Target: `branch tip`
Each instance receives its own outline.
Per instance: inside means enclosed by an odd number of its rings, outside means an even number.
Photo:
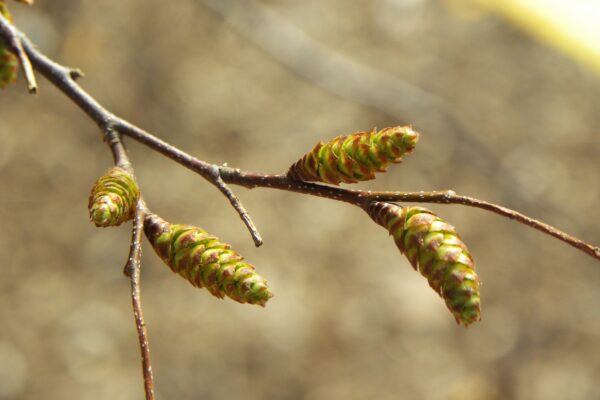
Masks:
[[[0,14],[0,34],[4,35],[4,40],[16,56],[20,64],[27,82],[29,93],[36,94],[38,89],[35,74],[34,74],[32,65],[26,51],[24,49],[22,41],[22,34],[4,17],[6,16]]]
[[[213,182],[218,188],[228,199],[233,207],[238,213],[240,217],[243,221],[250,233],[256,247],[260,247],[263,243],[262,237],[259,232],[244,206],[239,199],[225,182],[222,177],[219,168],[215,166],[216,171],[216,175]]]

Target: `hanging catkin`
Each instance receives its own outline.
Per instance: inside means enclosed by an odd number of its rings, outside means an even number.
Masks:
[[[119,167],[112,167],[102,176],[98,179],[92,188],[88,205],[91,220],[99,227],[117,226],[124,222],[131,220],[134,216],[137,203],[140,194],[137,184],[131,174]]]
[[[474,262],[465,245],[452,226],[443,221],[429,210],[418,207],[400,207],[386,202],[373,202],[369,206],[367,211],[374,221],[386,228],[393,237],[398,248],[408,259],[414,268],[426,277],[431,287],[445,300],[446,304],[458,323],[462,323],[466,326],[480,319],[480,303],[479,280],[474,269]]]
[[[288,175],[292,178],[305,181],[318,181],[336,185],[342,183],[352,183],[374,179],[376,172],[385,172],[390,163],[399,163],[405,155],[409,154],[414,148],[418,140],[418,133],[408,126],[398,126],[383,129],[378,131],[356,133],[345,136],[339,136],[327,143],[319,142],[312,150],[291,166]]]
[[[230,245],[219,242],[217,238],[198,227],[180,224],[172,224],[164,220],[155,214],[149,213],[145,219],[144,231],[155,251],[164,262],[176,273],[180,275],[196,287],[205,287],[210,293],[219,298],[227,296],[238,302],[254,304],[264,306],[269,299],[273,296],[268,287],[267,282],[256,273],[254,266],[245,262],[242,256],[230,249]]]

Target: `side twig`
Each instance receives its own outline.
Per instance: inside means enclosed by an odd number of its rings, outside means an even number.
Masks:
[[[275,175],[246,172],[236,169],[214,165],[194,157],[156,137],[123,119],[117,117],[104,108],[72,80],[72,71],[47,58],[36,49],[23,34],[15,30],[0,29],[0,36],[11,35],[18,35],[35,68],[45,76],[58,88],[70,98],[100,126],[105,130],[111,128],[134,139],[200,175],[214,185],[220,188],[232,203],[248,227],[258,245],[261,241],[256,239],[255,230],[247,214],[235,196],[230,197],[229,192],[221,189],[225,183],[240,185],[250,188],[257,187],[271,188],[318,196],[350,203],[364,208],[370,201],[397,201],[446,204],[460,204],[484,209],[509,218],[552,236],[597,259],[600,260],[600,247],[593,246],[558,229],[510,209],[470,197],[457,195],[451,191],[441,192],[377,192],[352,190],[293,180],[284,175]],[[7,22],[0,19],[0,28]]]
[[[138,337],[142,361],[142,366],[145,394],[146,400],[155,400],[153,373],[150,358],[150,353],[147,329],[143,315],[140,293],[140,286],[141,248],[143,225],[146,212],[144,201],[140,198],[133,223],[132,237],[131,241],[129,257],[123,272],[130,278],[131,288],[131,294],[134,316]]]
[[[544,233],[554,237],[600,261],[600,247],[589,244],[552,226],[505,207],[467,196],[458,195],[453,190],[430,192],[369,191],[353,190],[313,183],[293,180],[284,175],[272,175],[246,172],[236,169],[221,166],[221,174],[226,182],[244,186],[248,188],[265,187],[317,196],[349,203],[365,208],[371,201],[405,202],[451,204],[459,204],[471,207],[480,208],[509,218]]]
[[[201,175],[210,183],[217,187],[228,199],[238,213],[248,229],[256,246],[263,243],[255,225],[242,203],[219,177],[217,166],[197,159],[183,152],[174,152],[169,144],[153,136],[147,132],[110,112],[99,103],[76,83],[76,79],[83,75],[80,70],[68,68],[57,63],[42,54],[29,40],[24,34],[16,29],[5,19],[0,16],[0,37],[8,42],[16,41],[21,43],[34,68],[47,78],[50,82],[65,94],[97,124],[103,132],[114,130],[127,135],[153,148],[157,151],[178,162],[191,162],[195,164],[195,171]]]
[[[137,204],[135,216],[133,221],[132,234],[128,259],[124,268],[123,272],[130,280],[132,305],[142,361],[142,368],[146,400],[155,400],[153,373],[150,358],[150,352],[148,336],[146,325],[144,319],[141,298],[140,282],[143,229],[145,215],[148,211],[144,199],[140,197]],[[108,130],[105,134],[106,140],[111,150],[116,165],[126,170],[134,177],[134,172],[126,150],[119,134],[112,130]]]
[[[6,43],[10,47],[10,51],[14,52],[18,59],[28,85],[28,92],[32,94],[37,94],[37,83],[30,60],[24,48],[19,35],[16,30],[1,13],[0,16],[0,35],[4,38]]]

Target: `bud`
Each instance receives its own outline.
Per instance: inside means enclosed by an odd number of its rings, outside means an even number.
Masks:
[[[272,296],[266,281],[256,274],[254,266],[243,261],[243,257],[231,249],[229,245],[219,242],[218,238],[198,227],[180,224],[172,224],[164,220],[155,214],[148,213],[145,219],[144,231],[158,256],[174,271],[190,282],[193,286],[201,288],[205,287],[210,293],[219,298],[226,296],[240,303],[257,304],[263,307]]]
[[[480,320],[480,302],[479,279],[474,270],[474,262],[465,245],[456,232],[454,227],[446,223],[429,210],[418,207],[400,207],[389,203],[379,202],[373,202],[369,206],[367,211],[375,222],[388,229],[401,253],[406,256],[414,268],[427,278],[430,285],[444,300],[458,323],[462,323],[466,326],[473,322]]]
[[[409,154],[414,148],[418,140],[418,133],[408,126],[402,127],[398,126],[370,132],[360,132],[345,136],[339,136],[327,143],[319,142],[312,150],[291,166],[288,176],[294,179],[306,181],[318,181],[336,185],[340,183],[354,183],[374,179],[376,172],[383,172],[387,170],[389,163],[400,163],[403,156]]]
[[[140,195],[138,187],[132,175],[125,170],[119,167],[113,167],[105,174],[97,180],[91,191],[88,206],[91,220],[99,227],[117,226],[134,218],[137,204]]]
[[[0,41],[0,89],[17,80],[18,64],[17,57]],[[0,0],[0,12],[8,21],[12,23],[12,18],[7,8],[4,3]]]

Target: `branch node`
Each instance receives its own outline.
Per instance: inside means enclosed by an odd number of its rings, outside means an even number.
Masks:
[[[225,182],[221,176],[219,167],[214,166],[217,174],[213,181],[219,189],[228,199],[243,221],[250,233],[256,247],[260,247],[263,243],[262,238],[256,227],[242,203]],[[212,174],[213,169],[211,169]]]
[[[83,78],[85,75],[80,69],[76,68],[71,68],[73,69],[69,69],[69,75],[71,79],[76,80],[80,78]]]
[[[121,140],[119,133],[108,124],[107,125],[104,129],[104,141],[110,146],[112,146],[118,142],[122,141]]]

